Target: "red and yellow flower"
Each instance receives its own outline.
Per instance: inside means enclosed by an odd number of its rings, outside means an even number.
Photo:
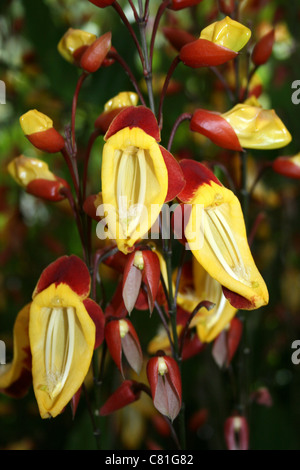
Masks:
[[[28,193],[41,198],[52,201],[60,201],[66,197],[61,193],[61,189],[69,187],[68,183],[63,179],[57,176],[49,170],[48,165],[40,159],[26,157],[22,155],[13,159],[9,164],[7,168],[8,172],[19,185],[25,189]]]
[[[184,186],[185,182],[179,165],[173,156],[159,144],[160,138],[160,131],[155,117],[151,111],[143,106],[131,106],[120,112],[112,122],[105,136],[102,161],[102,192],[104,213],[107,212],[106,220],[109,238],[116,240],[119,250],[125,253],[133,250],[133,245],[148,232],[157,219],[164,203],[175,198]]]
[[[210,276],[222,285],[224,294],[234,307],[247,309],[255,309],[268,303],[268,293],[266,285],[255,264],[248,244],[246,230],[242,210],[238,199],[233,192],[223,186],[211,171],[201,163],[190,160],[182,160],[180,164],[186,179],[189,183],[178,197],[184,204],[188,204],[191,208],[184,235],[193,254],[200,264]]]
[[[199,39],[184,45],[180,51],[179,57],[185,65],[193,68],[215,66],[223,64],[237,56],[239,51],[247,44],[251,36],[251,32],[249,28],[227,16],[223,19],[213,23],[202,30]]]

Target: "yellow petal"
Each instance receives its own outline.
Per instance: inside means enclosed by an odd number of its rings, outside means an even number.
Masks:
[[[221,284],[210,276],[198,262],[194,258],[193,268],[196,292],[200,303],[200,299],[204,299],[214,303],[215,307],[208,311],[204,308],[201,308],[192,321],[190,327],[196,326],[198,336],[201,342],[212,342],[219,334],[230,322],[237,312],[237,309],[231,305],[225,297],[223,293]]]
[[[214,43],[227,48],[236,52],[240,51],[247,43],[251,36],[251,30],[240,23],[234,20],[227,16],[223,20],[215,22],[205,28],[201,31],[200,38],[208,40],[214,42]]]
[[[210,184],[202,184],[198,190],[193,200],[191,215],[185,231],[189,246],[197,260],[209,274],[223,286],[245,298],[252,304],[252,308],[257,308],[268,303],[268,293],[265,283],[256,266],[249,248],[242,211],[238,198],[230,190],[211,181]]]
[[[58,50],[64,59],[71,63],[75,62],[74,61],[73,55],[75,51],[84,46],[89,46],[94,43],[97,38],[98,37],[93,34],[82,30],[70,28],[65,34],[60,41],[58,45]]]
[[[108,139],[103,149],[102,170],[102,191],[104,210],[107,214],[106,219],[109,232],[109,238],[116,240],[119,250],[126,254],[136,241],[145,235],[157,219],[165,200],[168,187],[168,172],[160,149],[155,139],[147,134],[141,128],[126,128],[121,130]]]
[[[34,133],[41,132],[51,129],[53,126],[53,121],[46,115],[36,110],[31,110],[26,113],[20,117],[20,124],[23,131],[25,135],[30,135]]]
[[[95,343],[95,326],[79,297],[66,284],[52,285],[35,296],[31,306],[30,313],[29,335],[32,354],[32,370],[34,391],[38,404],[41,417],[46,418],[50,416],[54,417],[61,413],[82,384],[89,370]]]
[[[47,164],[41,160],[34,158],[29,158],[22,155],[17,157],[10,162],[7,168],[9,173],[18,184],[24,188],[32,181],[36,179],[43,179],[53,181],[57,180],[56,179],[55,175],[50,171]]]
[[[0,389],[14,396],[22,396],[26,390],[22,388],[22,382],[18,388],[11,394],[9,389],[22,377],[24,371],[28,371],[27,376],[31,366],[29,343],[28,329],[30,304],[27,304],[18,314],[14,325],[13,338],[14,336],[13,357],[13,361],[8,364],[0,366]]]
[[[109,100],[104,106],[104,110],[106,111],[110,111],[114,109],[120,108],[128,106],[136,106],[138,102],[138,96],[136,93],[132,92],[120,92],[119,94]]]
[[[243,148],[262,149],[274,149],[283,147],[287,145],[291,142],[292,138],[289,132],[274,110],[266,110],[259,106],[253,106],[246,103],[240,103],[230,110],[222,115],[222,116],[233,128],[238,138],[240,143]]]

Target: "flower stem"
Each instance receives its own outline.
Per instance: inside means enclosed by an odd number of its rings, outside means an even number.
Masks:
[[[147,18],[145,18],[143,11],[143,5],[142,0],[138,0],[140,18],[138,24],[140,32],[141,39],[143,52],[144,62],[141,64],[143,65],[144,77],[146,82],[148,94],[150,108],[155,115],[155,107],[153,90],[152,83],[152,67],[150,61],[148,50],[146,35]]]

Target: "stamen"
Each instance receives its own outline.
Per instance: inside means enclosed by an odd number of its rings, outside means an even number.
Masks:
[[[67,358],[63,374],[61,381],[61,388],[63,387],[68,377],[72,362],[73,358],[75,342],[75,309],[72,307],[68,307],[67,309],[68,327],[68,333]]]
[[[206,224],[204,235],[208,243],[227,273],[236,280],[250,286],[249,275],[245,266],[237,244],[233,234],[228,224],[220,210],[208,209],[207,208],[206,213],[209,219]],[[219,234],[227,250],[227,252],[230,257],[232,262],[232,266],[230,266],[221,252],[211,230],[209,221],[214,224],[214,226]]]
[[[51,358],[51,354],[53,354],[53,334],[55,325],[57,322],[57,318],[59,314],[62,314],[62,309],[60,309],[54,308],[51,313],[47,330],[46,340],[45,351],[45,365],[46,373],[47,377],[52,369],[53,362],[53,358]],[[50,314],[51,309],[49,307],[48,310]]]
[[[129,210],[134,210],[134,218],[130,222],[128,226],[128,233],[130,237],[138,225],[140,220],[141,214],[144,208],[144,205],[146,193],[147,171],[145,153],[143,149],[139,149],[137,153],[136,157],[138,161],[140,178],[138,190],[139,190],[138,195],[138,199],[137,204],[130,206]],[[131,200],[130,203],[134,203]]]

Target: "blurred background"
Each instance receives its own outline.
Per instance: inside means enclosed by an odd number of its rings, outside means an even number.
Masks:
[[[8,163],[19,154],[45,159],[53,172],[69,180],[64,162],[59,155],[43,155],[31,146],[21,131],[18,118],[29,109],[35,108],[51,117],[57,129],[62,130],[70,123],[71,104],[79,71],[60,56],[56,46],[69,27],[78,28],[99,35],[112,30],[112,43],[141,81],[142,71],[133,43],[115,11],[111,8],[100,10],[86,0],[0,0],[0,79],[6,84],[6,103],[0,105],[0,338],[7,345],[7,363],[12,359],[12,330],[17,313],[29,301],[41,271],[60,255],[73,253],[81,255],[80,243],[70,211],[65,203],[49,204],[27,194],[13,182],[6,169]],[[300,338],[300,243],[299,180],[291,180],[269,171],[256,187],[250,209],[250,226],[254,224],[258,214],[264,214],[253,245],[253,254],[271,293],[268,307],[246,314],[249,352],[247,378],[252,395],[250,418],[250,448],[255,449],[300,449],[300,365],[292,363],[292,342]],[[244,3],[241,21],[252,29],[254,42],[271,28],[275,26],[276,40],[270,60],[256,72],[255,83],[259,89],[259,99],[265,108],[274,108],[293,136],[293,141],[284,149],[264,152],[254,151],[249,156],[249,188],[263,163],[282,155],[294,155],[300,152],[300,135],[299,128],[300,106],[292,103],[292,83],[300,78],[299,58],[300,8],[296,2],[252,0]],[[32,388],[20,401],[0,394],[0,449],[94,449],[94,443],[89,417],[82,399],[74,421],[69,409],[57,418],[44,421],[40,419]],[[185,362],[183,375],[184,393],[189,423],[189,449],[225,449],[223,429],[225,419],[231,412],[230,374],[217,368],[209,348]],[[148,399],[143,400],[102,421],[103,449],[169,448],[169,436]],[[179,114],[199,106],[221,112],[229,108],[228,98],[220,82],[208,69],[193,71],[181,65],[175,72],[173,86],[165,102],[162,144],[166,145],[171,128]],[[132,84],[118,63],[97,72],[86,81],[79,98],[76,126],[80,157],[87,143],[94,121],[107,101],[121,91],[133,90]],[[175,137],[173,151],[176,156],[189,155],[199,160],[218,161],[227,166],[236,181],[239,177],[236,155],[223,152],[208,141],[190,134],[184,123]],[[218,1],[204,0],[196,7],[178,12],[167,11],[161,24],[182,27],[197,36],[203,28],[216,18]],[[154,81],[157,100],[165,73],[176,53],[159,29],[154,57]],[[145,351],[158,325],[156,317],[145,322],[145,312],[134,312],[132,316]],[[97,141],[92,153],[89,186],[89,193],[100,192],[101,141]],[[112,291],[116,279],[106,270],[104,276],[108,292]],[[150,30],[159,1],[151,0]],[[133,22],[129,2],[121,0],[125,12]],[[225,67],[219,70],[230,82],[232,71]],[[116,377],[109,377],[109,383],[116,381]]]

